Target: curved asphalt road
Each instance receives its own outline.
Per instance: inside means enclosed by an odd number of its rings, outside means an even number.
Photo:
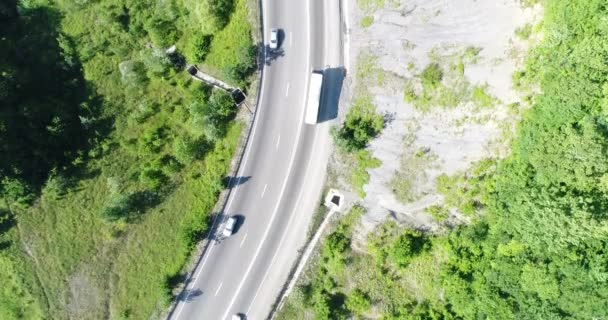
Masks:
[[[341,41],[339,0],[309,0],[301,1],[263,0],[264,29],[268,40],[270,27],[282,28],[281,47],[285,53],[265,67],[258,109],[253,128],[238,175],[241,179],[231,194],[225,211],[226,215],[241,215],[246,218],[236,234],[210,246],[194,273],[187,292],[194,292],[178,303],[170,315],[169,319],[203,319],[216,320],[229,319],[235,313],[245,313],[249,320],[265,319],[282,287],[304,241],[312,215],[318,205],[324,181],[330,141],[328,119],[333,118],[344,69],[340,67],[341,59]],[[303,123],[309,77],[312,69],[325,71],[322,107],[319,124],[312,126]]]

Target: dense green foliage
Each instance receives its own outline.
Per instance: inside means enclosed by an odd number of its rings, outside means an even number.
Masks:
[[[384,120],[382,116],[376,112],[376,108],[369,97],[359,97],[352,105],[341,128],[334,134],[336,143],[347,150],[352,151],[360,150],[366,147],[369,141],[379,134],[384,126]]]
[[[374,312],[366,315],[375,319],[380,312],[383,319],[603,319],[608,317],[608,164],[608,41],[608,7],[604,0],[547,0],[546,4],[542,43],[531,52],[524,71],[515,75],[520,84],[540,84],[540,93],[532,99],[533,106],[524,116],[512,145],[512,155],[501,161],[483,161],[468,173],[453,177],[441,176],[437,187],[446,197],[446,205],[472,216],[472,224],[455,228],[448,235],[425,238],[417,232],[396,233],[385,226],[374,232],[368,242],[367,254],[353,253],[349,247],[337,246],[345,272],[315,274],[292,298],[283,311],[285,320],[311,314],[320,319],[355,312],[346,310],[341,301],[356,301],[369,296]],[[332,299],[314,299],[314,293],[324,289]],[[322,261],[316,270],[330,269]],[[437,207],[431,210],[438,214],[445,209]],[[348,236],[340,244],[353,242]]]
[[[184,70],[184,56],[193,52],[201,68],[244,86],[255,67],[255,48],[252,43],[245,0],[207,0],[203,12],[189,9],[200,5],[200,1],[173,0],[156,2],[127,0],[89,1],[2,1],[0,7],[0,213],[0,319],[55,319],[148,318],[158,316],[167,306],[193,245],[205,232],[239,137],[242,125],[233,123],[237,110],[227,94],[193,81]],[[174,44],[178,50],[168,54],[166,49]]]

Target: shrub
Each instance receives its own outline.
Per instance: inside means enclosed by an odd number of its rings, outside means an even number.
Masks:
[[[179,33],[177,29],[174,24],[170,21],[158,18],[153,18],[146,23],[145,28],[153,44],[157,47],[161,48],[165,48],[175,43],[179,37]]]
[[[231,96],[227,93],[221,90],[214,90],[212,93],[208,104],[210,109],[208,110],[212,116],[216,118],[221,121],[226,121],[230,120],[235,116],[236,112],[236,107],[234,102]]]
[[[427,65],[420,75],[423,87],[426,90],[435,90],[440,84],[443,77],[443,72],[440,67],[437,63],[432,63]]]
[[[366,16],[364,17],[363,17],[360,23],[361,23],[361,27],[366,28],[370,27],[373,23],[374,21],[374,17],[372,16]]]
[[[213,36],[208,34],[196,33],[194,37],[189,44],[187,52],[188,57],[192,62],[197,63],[203,62],[210,51],[211,41],[212,43]]]
[[[132,211],[130,197],[127,195],[121,195],[111,199],[109,203],[106,205],[102,211],[102,217],[107,221],[111,222],[116,221],[122,218],[126,218],[130,213]]]
[[[519,38],[523,40],[527,40],[530,36],[532,32],[532,25],[529,23],[528,23],[523,26],[516,29],[515,31],[515,35]]]
[[[150,49],[143,50],[139,53],[142,61],[149,73],[154,76],[159,76],[164,74],[168,71],[171,66],[171,62],[169,58],[162,49]]]
[[[343,147],[349,151],[361,150],[366,147],[369,141],[378,135],[383,128],[384,124],[384,119],[382,115],[376,113],[376,108],[373,104],[370,97],[358,97],[355,101],[347,115],[343,126],[337,131],[336,138],[338,146]]]
[[[411,259],[419,254],[424,250],[428,249],[430,243],[423,233],[415,230],[407,230],[395,240],[388,249],[387,255],[390,260],[397,265],[402,268],[406,267],[409,263]]]
[[[146,187],[151,189],[156,190],[163,186],[167,180],[166,176],[160,168],[152,167],[145,167],[141,172],[139,178],[141,183]]]
[[[493,106],[496,101],[494,97],[487,93],[487,83],[486,85],[480,86],[476,86],[473,88],[472,95],[472,100],[475,105],[480,108],[487,108]]]
[[[180,136],[174,140],[174,156],[180,163],[185,165],[189,164],[195,160],[200,156],[202,150],[199,142],[187,136],[183,137]]]
[[[146,70],[145,66],[141,61],[133,60],[129,60],[119,63],[119,70],[121,75],[121,79],[123,83],[129,86],[139,87],[143,86],[148,83],[148,78],[146,74]]]
[[[362,187],[367,184],[370,178],[369,174],[367,170],[370,169],[377,168],[381,165],[381,161],[373,157],[369,151],[365,150],[359,150],[355,155],[355,167],[352,172],[350,178],[350,182],[355,190],[361,197],[365,197],[365,193]]]
[[[348,294],[346,301],[346,308],[353,314],[358,316],[362,315],[370,309],[371,305],[370,301],[368,296],[359,289],[355,289]]]
[[[34,198],[33,192],[28,184],[24,181],[18,178],[14,178],[4,177],[0,183],[0,194],[9,202],[14,205],[22,207],[29,205]]]

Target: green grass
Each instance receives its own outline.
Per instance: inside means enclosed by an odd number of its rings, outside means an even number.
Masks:
[[[38,274],[46,275],[38,279],[46,289],[51,305],[48,313],[58,318],[73,316],[91,316],[95,318],[120,317],[148,318],[152,314],[162,313],[171,300],[167,286],[169,279],[179,274],[190,253],[192,245],[189,235],[193,230],[205,231],[211,210],[215,203],[241,131],[242,125],[232,125],[228,133],[204,159],[192,165],[173,181],[178,187],[167,195],[163,202],[138,217],[138,223],[132,225],[107,223],[99,215],[109,193],[108,179],[125,169],[123,163],[128,163],[130,159],[118,155],[107,160],[116,163],[114,168],[103,167],[105,172],[94,178],[84,181],[64,197],[58,199],[42,196],[40,203],[21,215],[20,223],[25,241],[35,253],[38,263],[33,263]],[[77,309],[70,309],[70,304],[80,300],[71,298],[71,293],[82,295],[81,303]]]
[[[234,67],[246,62],[250,62],[250,58],[246,58],[255,47],[252,43],[251,38],[251,28],[248,18],[248,13],[246,5],[246,0],[235,0],[235,10],[232,15],[228,24],[225,28],[215,35],[211,44],[210,51],[205,60],[205,66],[217,71],[225,73],[227,69]]]
[[[145,319],[158,317],[170,303],[172,288],[179,282],[196,240],[206,234],[212,212],[244,125],[233,121],[230,115],[217,121],[217,140],[208,137],[204,131],[209,125],[196,122],[191,111],[193,103],[206,104],[214,94],[184,72],[148,59],[156,53],[145,31],[135,29],[163,7],[163,3],[142,3],[138,10],[131,10],[130,22],[134,28],[121,28],[114,18],[123,12],[122,6],[110,1],[94,2],[82,7],[60,2],[50,4],[40,0],[41,5],[49,6],[61,13],[61,33],[74,38],[76,55],[81,59],[83,75],[103,110],[101,117],[113,126],[111,131],[89,142],[94,146],[73,162],[80,164],[79,173],[67,176],[68,182],[64,192],[57,192],[57,184],[49,183],[29,208],[12,208],[19,224],[5,232],[0,227],[0,319]],[[205,66],[224,72],[227,67],[250,62],[238,54],[252,45],[245,0],[237,0],[231,21],[214,38]],[[197,141],[196,147],[201,149],[181,164],[176,159],[175,140]],[[199,31],[200,25],[191,31],[188,12],[181,12],[175,23],[184,36],[176,42],[181,51],[189,33]],[[141,83],[122,82],[126,72],[118,67],[126,61],[146,66],[142,72],[132,77]],[[118,215],[109,219],[106,214],[118,200],[127,200],[128,205],[118,206]],[[4,201],[0,198],[0,225],[4,227]],[[147,177],[141,172],[153,172],[153,177]],[[90,28],[91,21],[98,23],[97,28]]]

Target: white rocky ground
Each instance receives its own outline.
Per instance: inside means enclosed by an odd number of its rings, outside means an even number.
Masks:
[[[382,161],[382,167],[369,171],[372,180],[364,189],[367,194],[363,202],[369,209],[359,233],[362,237],[376,225],[390,216],[400,221],[419,227],[432,229],[438,227],[424,211],[427,206],[441,203],[442,197],[435,191],[434,180],[441,172],[450,175],[466,169],[475,161],[491,156],[505,156],[503,133],[506,123],[513,123],[516,119],[507,110],[507,105],[521,100],[512,87],[512,73],[521,67],[523,54],[530,42],[519,40],[514,34],[516,29],[528,23],[537,24],[541,16],[540,7],[524,8],[515,0],[387,0],[383,8],[362,11],[355,0],[348,0],[345,4],[350,17],[350,46],[351,68],[358,64],[356,57],[369,53],[377,57],[376,67],[384,74],[383,80],[358,83],[356,79],[346,79],[349,86],[345,92],[358,90],[362,85],[368,88],[379,111],[391,115],[392,119],[378,138],[372,141],[369,148],[375,157]],[[482,48],[475,62],[466,63],[464,76],[471,86],[487,84],[487,91],[499,100],[493,108],[480,110],[467,103],[448,108],[432,107],[430,112],[420,112],[403,99],[403,90],[408,79],[414,79],[431,60],[438,62],[446,70],[469,47]],[[390,186],[391,180],[400,167],[401,159],[417,150],[426,150],[431,157],[418,169],[424,172],[415,182],[414,188],[420,197],[408,204],[398,201]],[[374,23],[366,28],[361,26],[361,18],[373,15]],[[403,140],[412,140],[408,147]]]

